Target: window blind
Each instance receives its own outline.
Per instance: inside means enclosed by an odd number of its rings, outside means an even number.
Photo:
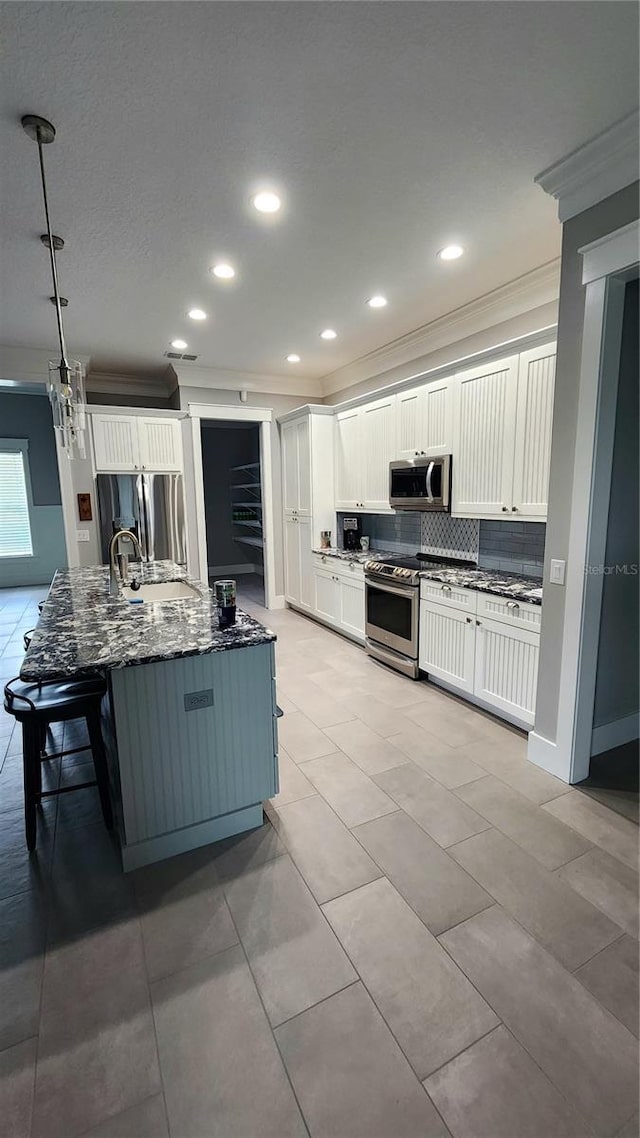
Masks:
[[[24,451],[18,449],[6,450],[0,449],[0,557],[16,557],[33,556],[33,550],[25,469]]]

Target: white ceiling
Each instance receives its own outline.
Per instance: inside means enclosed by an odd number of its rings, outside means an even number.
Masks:
[[[55,122],[58,139],[45,152],[53,226],[68,244],[59,259],[68,340],[75,353],[89,353],[96,371],[161,372],[169,339],[183,335],[203,366],[318,377],[557,256],[560,236],[554,202],[533,184],[534,175],[632,110],[637,100],[637,6],[633,3],[400,3],[370,3],[2,3],[4,49],[0,149],[4,155],[0,217],[2,248],[0,343],[50,348],[56,343],[47,255],[37,238],[44,228],[36,149],[19,128],[22,113],[40,113]],[[247,203],[261,180],[281,186],[286,203],[280,217],[266,224]],[[232,286],[212,282],[207,267],[222,255],[239,267]],[[436,250],[456,239],[468,249],[464,259],[445,265],[435,259]],[[390,298],[387,309],[371,311],[364,300],[380,290]],[[211,314],[206,324],[194,325],[184,314],[194,304]],[[340,333],[332,344],[319,340],[318,332],[329,324]],[[294,369],[283,360],[291,350],[304,358]]]

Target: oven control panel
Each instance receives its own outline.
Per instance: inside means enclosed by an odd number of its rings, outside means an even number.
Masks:
[[[365,562],[365,571],[371,573],[382,576],[414,581],[418,579],[415,571],[409,568],[387,564],[383,562],[371,561]]]

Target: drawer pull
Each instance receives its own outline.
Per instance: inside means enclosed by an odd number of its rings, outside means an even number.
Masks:
[[[516,610],[520,607],[518,603],[512,600],[510,600],[506,602],[506,607],[512,610]]]
[[[443,584],[442,587],[442,591],[445,592],[451,592],[451,586],[447,585],[448,584]]]

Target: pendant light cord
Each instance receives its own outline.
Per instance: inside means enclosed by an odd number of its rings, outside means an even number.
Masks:
[[[37,140],[46,220],[54,293],[56,314],[61,355],[60,366],[61,381],[67,386],[69,382],[70,368],[66,356],[66,350],[59,293],[54,243],[50,222],[45,172],[40,127],[37,127]]]

